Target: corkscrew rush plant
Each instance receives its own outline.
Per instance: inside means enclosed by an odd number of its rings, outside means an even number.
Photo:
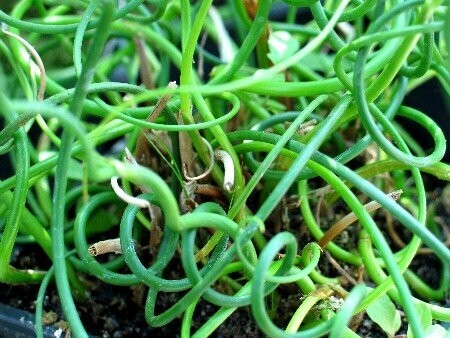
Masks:
[[[450,3],[436,0],[344,1],[287,0],[283,1],[144,1],[82,0],[61,4],[45,0],[23,0],[0,7],[0,75],[0,162],[9,164],[0,181],[0,282],[10,284],[41,283],[36,305],[36,334],[43,337],[42,318],[46,290],[54,279],[63,313],[74,337],[87,337],[91,330],[76,308],[89,305],[88,295],[100,292],[85,280],[126,288],[145,285],[146,297],[141,308],[148,325],[157,329],[181,318],[181,337],[204,337],[212,335],[236,313],[248,308],[259,330],[268,337],[359,337],[364,312],[389,335],[400,334],[417,337],[446,333],[441,323],[450,322],[450,311],[446,306],[450,283],[450,255],[445,220],[439,224],[430,181],[443,188],[450,179],[450,166],[443,161],[447,136],[429,115],[405,104],[405,97],[418,86],[435,77],[447,101],[450,96]],[[38,247],[51,260],[51,266],[18,267],[13,251],[23,254]],[[424,254],[441,262],[433,284],[415,269],[414,261],[424,262]],[[434,145],[428,150],[412,130],[399,124],[399,118],[412,121],[431,136]],[[394,319],[401,312],[408,327],[392,327],[372,314],[390,310]],[[197,319],[204,303],[213,304],[215,311],[208,319]],[[279,300],[291,293],[297,295],[286,313]],[[161,308],[161,294],[172,293],[176,303]],[[387,194],[397,190],[404,191],[397,201]],[[113,242],[114,248],[96,249]],[[99,221],[101,212],[111,215]],[[104,261],[97,254],[111,257]],[[339,306],[330,305],[339,298]]]

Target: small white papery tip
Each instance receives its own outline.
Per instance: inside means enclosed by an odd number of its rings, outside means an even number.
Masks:
[[[150,203],[146,200],[129,195],[119,186],[118,181],[118,176],[113,176],[111,179],[111,184],[112,188],[118,197],[128,204],[135,205],[141,208],[146,208],[150,207]]]
[[[224,179],[223,188],[230,193],[234,185],[235,174],[234,171],[234,165],[231,157],[226,151],[222,150],[218,150],[215,155],[216,159],[222,161],[224,166]]]

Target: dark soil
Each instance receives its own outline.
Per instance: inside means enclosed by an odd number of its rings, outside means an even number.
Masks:
[[[156,335],[163,337],[180,337],[181,317],[160,328],[150,328],[146,322],[144,315],[144,304],[148,288],[143,286],[129,288],[110,285],[89,277],[81,276],[87,283],[90,295],[86,301],[77,301],[77,308],[83,323],[90,334],[100,337],[150,337]],[[291,208],[288,197],[271,216],[268,221],[265,235],[269,238],[277,232],[288,230],[295,234],[298,239],[300,248],[312,240],[303,226],[297,208]],[[249,308],[239,308],[214,332],[213,337],[264,337],[253,319]],[[0,303],[8,304],[34,313],[38,285],[12,285],[0,284]],[[284,328],[300,303],[302,296],[297,287],[290,288],[288,284],[277,289],[276,296],[272,300],[277,308],[275,323]],[[12,265],[19,268],[48,269],[51,263],[38,247],[28,245],[24,247],[17,247],[14,253]],[[435,256],[430,254],[416,256],[411,266],[412,270],[433,287],[437,287],[441,269],[441,264]],[[47,290],[44,306],[45,312],[57,315],[51,323],[57,327],[65,328],[64,318],[55,286],[51,284]],[[364,314],[355,320],[354,328],[361,337],[386,337],[380,328]],[[194,332],[212,315],[217,311],[218,307],[202,300],[196,308],[192,330]],[[160,293],[156,308],[159,313],[170,307],[182,296],[178,293]],[[321,221],[324,228],[332,224],[337,214],[346,213],[338,203],[337,209],[330,213],[321,213]],[[319,263],[320,271],[329,276],[339,276],[339,273],[324,256]],[[437,198],[436,212],[443,220],[445,224],[450,224],[450,210]],[[357,231],[348,231],[348,235],[341,235],[341,245],[353,248],[356,241],[353,235]],[[183,270],[175,258],[175,266],[169,266],[167,278],[183,278],[179,275]],[[358,271],[338,261],[352,277],[357,278]],[[442,193],[439,187],[432,193],[439,197]],[[401,330],[406,333],[406,322]],[[400,233],[401,236],[408,237],[408,233]],[[143,257],[144,262],[149,257]],[[345,287],[351,288],[351,283]]]
[[[160,328],[151,328],[146,322],[144,315],[144,302],[146,295],[147,287],[137,286],[129,288],[115,286],[91,279],[88,281],[90,295],[85,301],[77,301],[77,308],[81,319],[86,329],[91,335],[108,338],[131,337],[152,337],[156,335],[163,337],[180,337],[181,317]],[[222,326],[217,329],[213,337],[265,337],[252,319],[249,308],[240,308],[231,315]],[[35,309],[35,302],[40,285],[9,285],[0,283],[0,303],[8,304],[14,307],[34,313]],[[65,329],[66,325],[55,284],[51,284],[47,290],[44,302],[44,314],[57,314],[50,324]],[[196,309],[192,331],[194,332],[219,308],[205,301],[200,301]],[[15,255],[16,259],[13,265],[19,268],[46,268],[36,262],[46,262],[48,259],[39,255],[30,257],[23,253]],[[167,309],[182,296],[178,293],[159,293],[156,308],[160,311]]]
[[[144,308],[136,303],[132,290],[113,286],[108,284],[102,284],[100,288],[91,294],[87,302],[77,302],[77,308],[83,323],[90,334],[101,337],[152,337],[156,334],[162,337],[180,337],[181,319],[177,319],[160,328],[150,328],[144,319]],[[238,310],[220,327],[216,331],[213,337],[264,337],[251,317],[249,310],[244,308]],[[0,302],[9,304],[17,308],[35,312],[35,300],[38,289],[38,285],[29,285],[13,286],[1,284]],[[64,318],[55,286],[50,286],[45,297],[44,309],[47,313],[56,312],[55,327],[64,327]],[[197,308],[192,332],[199,328],[218,308],[206,302],[200,302]],[[173,294],[166,294],[159,298],[157,308],[166,307],[174,302]]]

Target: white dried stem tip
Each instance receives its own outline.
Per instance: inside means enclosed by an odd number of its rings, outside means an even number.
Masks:
[[[353,40],[355,38],[356,34],[355,30],[353,26],[346,22],[341,22],[336,24],[337,28],[342,31],[342,32],[346,38],[345,40],[349,42]]]
[[[304,135],[310,131],[316,126],[317,122],[317,120],[316,119],[312,119],[300,125],[298,131],[301,135]]]
[[[403,192],[403,190],[401,189],[394,191],[388,194],[387,195],[393,199],[395,201],[397,201],[400,197]]]
[[[101,241],[98,242],[92,245],[88,248],[88,251],[91,256],[96,256],[109,253],[121,254],[122,253],[122,249],[120,243],[120,238],[115,238],[117,239],[112,239]]]
[[[3,33],[19,41],[27,50],[34,58],[36,63],[37,69],[40,75],[40,84],[39,89],[37,95],[38,100],[41,101],[43,100],[46,87],[46,73],[44,65],[41,58],[39,54],[31,44],[21,37],[9,31],[2,25],[2,29]],[[32,65],[31,67],[32,71],[36,70]]]
[[[176,81],[172,81],[171,83],[170,81],[167,87],[168,89],[173,90],[177,88],[178,87]]]
[[[224,180],[223,187],[226,191],[230,192],[233,187],[234,183],[234,165],[231,157],[226,151],[222,150],[218,150],[215,154],[216,159],[223,162],[224,168]]]
[[[380,208],[382,206],[376,201],[372,201],[364,205],[364,208],[369,212],[371,212]],[[395,201],[397,201],[403,192],[404,191],[400,189],[387,194],[387,196],[391,198]]]
[[[111,184],[112,188],[118,197],[127,203],[133,205],[135,205],[141,208],[146,208],[150,207],[150,203],[146,200],[139,198],[137,198],[127,194],[119,185],[118,182],[118,176],[115,176],[111,178]]]
[[[125,151],[124,162],[132,164],[137,166],[138,164],[136,160],[132,154],[127,147],[125,147]]]
[[[187,169],[185,163],[183,166],[183,172],[184,176],[187,181],[196,181],[201,179],[207,176],[212,171],[214,164],[214,151],[211,146],[209,142],[204,138],[202,136],[202,140],[208,149],[209,150],[210,158],[210,164],[207,170],[203,173],[197,176],[192,177],[188,176]]]
[[[175,81],[171,82],[170,81],[167,87],[169,91],[169,92],[163,95],[157,102],[151,114],[147,117],[147,122],[154,122],[156,119],[161,113],[168,102],[171,98],[173,94],[173,92],[177,87],[177,85]]]

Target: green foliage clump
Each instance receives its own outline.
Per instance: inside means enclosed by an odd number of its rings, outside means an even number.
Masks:
[[[81,303],[89,290],[78,275],[92,275],[102,282],[125,287],[141,284],[148,286],[144,313],[149,326],[160,327],[182,316],[181,336],[208,337],[238,308],[249,307],[259,328],[269,337],[357,336],[349,329],[351,317],[363,311],[391,337],[400,329],[400,308],[408,319],[408,336],[424,337],[426,331],[442,334],[443,328],[432,321],[450,321],[450,309],[429,302],[445,302],[450,284],[450,254],[441,225],[433,219],[438,201],[428,204],[423,172],[445,182],[450,180],[450,167],[442,161],[447,143],[443,132],[430,117],[404,103],[405,95],[432,77],[438,80],[445,95],[450,95],[448,2],[438,1],[230,1],[216,5],[210,0],[196,2],[132,0],[117,8],[115,0],[58,2],[46,0],[22,0],[0,13],[3,29],[0,35],[1,67],[0,109],[3,124],[0,134],[0,153],[13,167],[0,183],[0,283],[41,283],[36,312],[40,319],[46,287],[54,275],[64,313],[74,336],[87,337],[86,329],[78,314],[73,294]],[[48,271],[15,268],[10,262],[14,246],[36,242],[54,263]],[[435,254],[442,262],[438,286],[433,288],[410,269],[411,262],[420,254]],[[278,301],[282,284],[289,284],[303,296],[284,328],[276,325]],[[394,119],[398,116],[413,121],[432,135],[434,147],[429,151]],[[191,329],[200,298],[219,307],[217,311],[193,333]],[[165,292],[180,293],[178,301],[160,314],[156,306],[157,295]],[[148,266],[139,259],[138,249],[149,244],[153,262]],[[342,276],[335,277],[318,262],[322,255],[332,262]],[[121,254],[106,264],[95,257],[100,251]],[[179,279],[166,279],[163,274],[171,266],[180,266]],[[337,223],[330,227],[321,207],[326,205]],[[346,217],[339,217],[339,200],[351,209]],[[400,238],[394,228],[406,227],[407,238]],[[403,190],[398,202],[386,192]],[[351,225],[354,237],[341,238]],[[358,269],[365,272],[356,281],[352,274]],[[114,235],[120,237],[87,245]],[[42,336],[42,325],[37,325],[38,336]]]

